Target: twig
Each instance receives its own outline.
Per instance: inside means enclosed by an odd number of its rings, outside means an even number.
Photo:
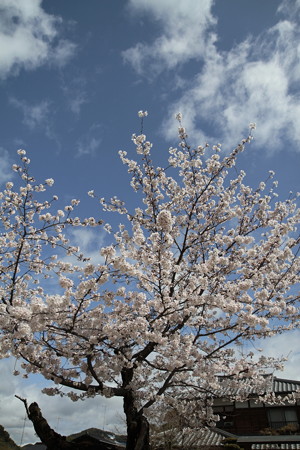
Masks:
[[[30,415],[28,407],[27,400],[17,395],[14,396],[24,403],[26,411],[28,418],[30,418]]]

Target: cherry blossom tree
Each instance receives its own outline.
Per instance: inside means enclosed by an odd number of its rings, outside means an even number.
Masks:
[[[300,219],[300,212],[296,205],[296,196],[283,201],[278,200],[272,172],[256,189],[244,184],[245,172],[236,170],[236,160],[252,138],[253,123],[249,135],[229,154],[224,154],[218,145],[211,148],[207,145],[194,148],[189,146],[179,114],[179,146],[169,149],[168,168],[156,167],[151,159],[151,144],[142,132],[132,137],[139,161],[130,158],[124,150],[120,152],[121,161],[127,168],[139,206],[132,211],[117,196],[107,200],[100,198],[102,210],[122,215],[122,223],[112,236],[109,245],[103,247],[97,263],[88,260],[68,238],[72,227],[100,227],[112,232],[112,227],[94,218],[79,219],[74,211],[79,202],[74,200],[62,210],[56,208],[57,196],[44,200],[54,180],[49,179],[40,184],[29,174],[29,161],[24,150],[18,150],[22,162],[12,167],[19,177],[8,183],[1,194],[0,283],[1,294],[0,317],[0,357],[12,355],[21,360],[24,374],[39,373],[56,384],[43,391],[50,395],[62,395],[61,385],[67,387],[65,394],[74,400],[101,395],[107,397],[122,396],[127,425],[127,449],[149,449],[149,417],[157,420],[173,408],[191,423],[208,424],[214,420],[211,406],[213,397],[220,389],[225,378],[233,388],[239,384],[239,398],[252,386],[258,388],[264,381],[264,370],[281,366],[277,360],[255,355],[251,343],[295,327],[299,319],[299,237],[297,229]],[[141,111],[139,115],[143,124],[146,113]],[[89,195],[96,198],[95,192],[90,190]],[[238,351],[243,342],[243,355]]]

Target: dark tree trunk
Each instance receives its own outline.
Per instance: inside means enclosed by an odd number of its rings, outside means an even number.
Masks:
[[[96,440],[88,436],[82,438],[80,443],[73,442],[67,441],[65,436],[63,436],[55,432],[49,425],[47,421],[43,416],[39,407],[37,403],[31,403],[28,408],[26,400],[16,396],[18,398],[24,403],[28,417],[33,424],[36,433],[40,439],[43,444],[47,446],[47,450],[113,450],[117,448],[115,446],[94,441]]]
[[[148,421],[144,415],[143,416],[143,411],[139,411],[135,408],[134,404],[133,397],[130,391],[128,393],[124,398],[124,411],[126,416],[127,428],[127,441],[126,450],[150,450],[149,435],[149,425]]]
[[[58,449],[65,450],[74,450],[72,443],[68,442],[65,437],[55,432],[49,425],[46,419],[42,415],[41,411],[37,403],[33,403],[29,405],[27,411],[28,417],[32,422],[36,433],[40,439],[42,443],[46,445],[48,450],[54,450]]]
[[[38,436],[43,444],[47,446],[47,450],[111,450],[116,447],[102,443],[89,442],[88,439],[79,443],[67,441],[65,436],[63,436],[55,432],[49,425],[47,421],[43,416],[37,403],[33,403],[28,407],[25,399],[18,397],[25,405],[28,417],[31,421]],[[144,415],[142,410],[138,411],[134,405],[134,401],[132,392],[128,391],[128,393],[124,398],[124,411],[126,416],[127,426],[127,441],[126,450],[150,450],[149,435],[149,425],[148,421]]]

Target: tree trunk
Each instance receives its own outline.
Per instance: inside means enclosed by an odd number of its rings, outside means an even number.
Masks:
[[[65,436],[63,436],[55,432],[49,425],[47,421],[43,416],[37,403],[31,403],[28,408],[26,400],[16,396],[18,398],[24,403],[28,417],[33,424],[36,433],[42,442],[47,448],[47,450],[113,450],[117,448],[113,445],[98,442],[93,438],[85,435],[78,443],[75,441],[67,441]]]
[[[65,437],[55,432],[49,425],[46,419],[42,415],[41,411],[37,403],[30,404],[27,412],[29,418],[32,422],[35,430],[42,443],[46,445],[48,450],[53,450],[57,449],[64,450],[74,450],[72,443],[68,442]]]
[[[124,398],[124,411],[126,416],[127,428],[127,441],[126,450],[150,450],[149,433],[149,425],[148,421],[144,415],[143,416],[143,411],[139,411],[135,408],[132,394],[129,392]]]
[[[66,440],[66,437],[55,432],[49,425],[47,421],[42,415],[41,411],[37,403],[32,403],[28,408],[26,400],[18,397],[25,405],[28,417],[32,422],[35,430],[42,443],[46,445],[48,450],[110,450],[115,447],[112,445],[106,445],[102,443],[88,442],[88,436],[85,441],[78,444],[75,442],[70,442]],[[149,433],[149,425],[148,421],[144,415],[142,410],[138,411],[134,405],[133,396],[130,390],[124,398],[124,411],[126,416],[127,426],[127,441],[126,450],[150,450]]]

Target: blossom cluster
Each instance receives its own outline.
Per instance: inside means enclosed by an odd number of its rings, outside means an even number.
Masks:
[[[177,408],[181,416],[188,409],[192,420],[214,420],[208,397],[220,389],[220,374],[230,381],[230,387],[240,386],[240,399],[251,388],[262,385],[265,368],[278,368],[280,363],[273,358],[254,357],[252,349],[240,356],[236,349],[238,345],[279,333],[297,326],[299,319],[299,234],[300,211],[294,198],[279,200],[271,176],[255,188],[245,185],[245,172],[235,170],[235,163],[240,154],[251,141],[251,134],[228,154],[223,154],[220,143],[208,150],[206,145],[190,148],[188,137],[179,114],[179,146],[169,150],[169,168],[156,167],[151,160],[152,145],[143,133],[132,136],[138,160],[130,159],[125,151],[119,152],[121,161],[127,168],[133,189],[143,200],[133,211],[116,196],[108,200],[98,199],[104,212],[121,214],[123,222],[116,231],[101,219],[72,217],[79,201],[75,199],[67,207],[55,208],[56,196],[47,201],[39,201],[35,198],[54,184],[51,177],[39,184],[29,175],[26,151],[18,151],[22,162],[13,168],[20,176],[19,186],[9,181],[0,196],[0,211],[2,223],[0,242],[0,299],[0,346],[1,358],[10,354],[23,359],[23,373],[40,372],[45,378],[73,389],[70,395],[73,400],[96,395],[133,397],[136,410],[163,412]],[[74,226],[96,226],[101,224],[109,234],[110,243],[101,249],[98,263],[91,262],[69,239],[68,229]],[[52,387],[47,393],[52,396],[61,392]],[[92,198],[97,197],[93,189],[87,193]],[[144,118],[148,114],[140,110],[139,117]]]

